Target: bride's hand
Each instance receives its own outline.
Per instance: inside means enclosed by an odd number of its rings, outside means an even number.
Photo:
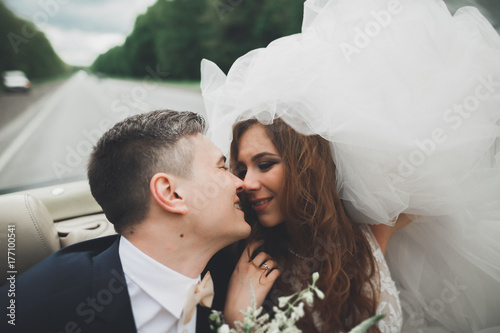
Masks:
[[[397,231],[403,228],[415,220],[418,216],[404,213],[401,213],[398,217],[394,225],[395,226],[389,226],[385,224],[370,225],[372,232],[377,240],[382,251],[385,256],[387,246],[390,240]]]
[[[251,304],[251,296],[250,279],[252,279],[252,284],[255,292],[256,302],[256,307],[259,308],[262,304],[266,296],[269,292],[272,286],[280,274],[280,272],[277,268],[277,263],[272,260],[269,255],[263,252],[259,253],[253,260],[249,260],[252,254],[263,242],[253,242],[247,246],[239,260],[230,280],[228,290],[225,306],[224,315],[231,327],[234,327],[234,322],[239,321],[243,322],[243,316],[239,310],[246,310]]]
[[[412,215],[404,213],[401,213],[398,217],[393,228],[393,234],[399,230],[403,228],[415,220],[417,217],[416,215]]]

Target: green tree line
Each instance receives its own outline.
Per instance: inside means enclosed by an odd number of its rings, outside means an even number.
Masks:
[[[68,70],[68,66],[63,62],[55,52],[45,35],[37,29],[33,23],[18,17],[5,6],[3,2],[0,2],[0,72],[7,70],[21,70],[25,72],[29,78],[35,79],[52,77],[63,73]]]
[[[126,39],[123,45],[111,49],[97,58],[92,66],[94,71],[113,75],[143,77],[147,72],[147,68],[158,68],[163,72],[169,72],[169,79],[200,79],[200,62],[203,57],[215,62],[226,72],[233,63],[240,56],[253,49],[265,46],[274,39],[299,32],[301,26],[304,0],[159,0],[147,10],[147,12],[137,17],[133,31]]]

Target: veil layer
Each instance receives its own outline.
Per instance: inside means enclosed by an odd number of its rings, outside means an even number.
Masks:
[[[254,50],[237,59],[226,76],[213,62],[202,60],[202,90],[209,121],[209,136],[225,154],[229,153],[232,126],[239,121],[255,117],[265,125],[280,117],[300,133],[320,135],[330,141],[337,169],[337,188],[349,214],[356,222],[391,224],[401,212],[418,215],[419,219],[396,235],[389,246],[387,258],[392,274],[398,285],[405,314],[405,331],[464,332],[500,329],[500,319],[497,314],[500,302],[500,37],[484,17],[474,7],[464,7],[452,17],[442,0],[309,0],[305,2],[302,32],[275,40],[265,48]]]

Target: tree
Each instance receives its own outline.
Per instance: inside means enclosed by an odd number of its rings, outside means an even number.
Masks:
[[[0,2],[0,57],[2,60],[0,63],[0,71],[11,70],[22,70],[31,78],[45,78],[61,74],[68,70],[68,66],[61,60],[52,47],[45,35],[37,29],[33,23],[16,17],[4,4]]]
[[[145,76],[147,65],[155,69],[157,65],[164,72],[169,72],[169,78],[182,79],[199,79],[200,75],[199,67],[202,58],[207,58],[217,63],[226,72],[235,60],[252,49],[265,46],[271,41],[282,36],[299,32],[302,18],[303,0],[246,0],[172,0],[170,1],[158,1],[148,9],[146,13],[137,18],[133,31],[127,38],[125,43],[118,50],[113,49],[97,58],[93,65],[93,69],[113,74],[139,76]],[[108,53],[113,54],[109,58]],[[112,57],[114,62],[109,61]]]

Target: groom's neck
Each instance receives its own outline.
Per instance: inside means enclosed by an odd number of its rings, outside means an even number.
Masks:
[[[130,230],[121,234],[136,247],[151,258],[177,272],[191,278],[195,278],[200,275],[210,259],[217,249],[212,249],[211,244],[205,244],[202,240],[198,239],[186,229],[179,227],[178,223],[170,223],[163,221],[144,221],[144,222]]]

